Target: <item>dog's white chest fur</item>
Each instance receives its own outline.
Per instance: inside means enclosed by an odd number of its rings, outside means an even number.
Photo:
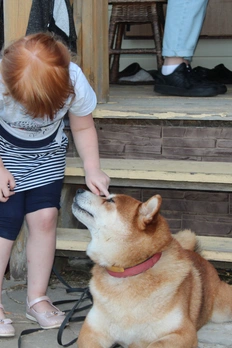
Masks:
[[[96,306],[92,308],[88,316],[88,323],[98,331],[103,327],[107,327],[108,334],[119,342],[125,347],[126,347],[135,342],[150,342],[158,340],[161,337],[166,335],[170,329],[174,331],[179,327],[183,319],[181,311],[178,307],[167,313],[167,315],[161,318],[156,318],[154,312],[153,317],[153,321],[145,319],[144,314],[143,306],[142,304],[132,310],[126,315],[124,309],[124,315],[122,316],[123,311],[119,308],[108,308],[107,315]]]
[[[119,285],[118,297],[113,300],[104,295],[104,297],[95,286],[94,281],[91,281],[91,291],[95,299],[95,304],[88,316],[88,323],[98,331],[103,327],[107,328],[107,334],[108,334],[123,346],[126,347],[135,342],[150,342],[155,341],[164,336],[171,330],[175,331],[179,328],[183,319],[182,309],[177,306],[170,311],[167,308],[167,314],[163,315],[164,300],[170,297],[170,291],[169,287],[163,288],[151,293],[149,297],[142,298],[138,301],[135,295],[133,297],[133,286],[130,290],[131,296],[124,295],[120,291],[120,287]],[[113,278],[111,282],[115,282]]]

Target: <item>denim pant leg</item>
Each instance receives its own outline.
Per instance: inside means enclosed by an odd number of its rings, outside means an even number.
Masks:
[[[164,57],[182,57],[186,59],[191,61],[200,33],[205,16],[208,0],[168,0],[167,10],[164,34],[163,45],[163,49],[162,53]]]

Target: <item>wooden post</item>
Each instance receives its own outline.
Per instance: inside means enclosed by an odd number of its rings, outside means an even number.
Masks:
[[[27,28],[30,11],[32,3],[32,0],[4,0],[4,41],[6,46],[12,41],[17,39],[26,34],[26,30]]]
[[[82,0],[82,35],[81,33],[82,40],[82,69],[97,95],[98,103],[105,103],[108,101],[109,93],[109,65],[108,42],[108,1],[104,0]]]
[[[72,0],[71,4],[73,5],[73,15],[75,27],[77,38],[77,57],[76,62],[81,68],[82,66],[82,0]]]
[[[28,234],[26,222],[24,222],[19,235],[17,239],[14,244],[11,255],[10,262],[10,275],[11,279],[18,280],[26,280],[27,270],[26,246],[27,240],[27,236]]]

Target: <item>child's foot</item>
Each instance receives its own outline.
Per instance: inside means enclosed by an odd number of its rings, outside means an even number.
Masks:
[[[65,318],[65,313],[60,311],[58,308],[53,305],[50,299],[46,296],[43,296],[29,302],[27,299],[26,317],[31,320],[34,321],[38,322],[40,326],[44,329],[46,329],[59,328]]]
[[[0,306],[0,337],[11,337],[15,335],[15,330],[13,326],[12,325],[11,326],[12,322],[10,319],[6,319],[5,317],[4,308],[1,303]]]

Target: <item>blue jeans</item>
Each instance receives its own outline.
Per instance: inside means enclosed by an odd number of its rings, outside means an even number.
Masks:
[[[190,61],[191,61],[200,33],[205,16],[208,0],[168,0],[165,26],[163,42],[163,46],[162,55],[165,57],[182,57]]]

